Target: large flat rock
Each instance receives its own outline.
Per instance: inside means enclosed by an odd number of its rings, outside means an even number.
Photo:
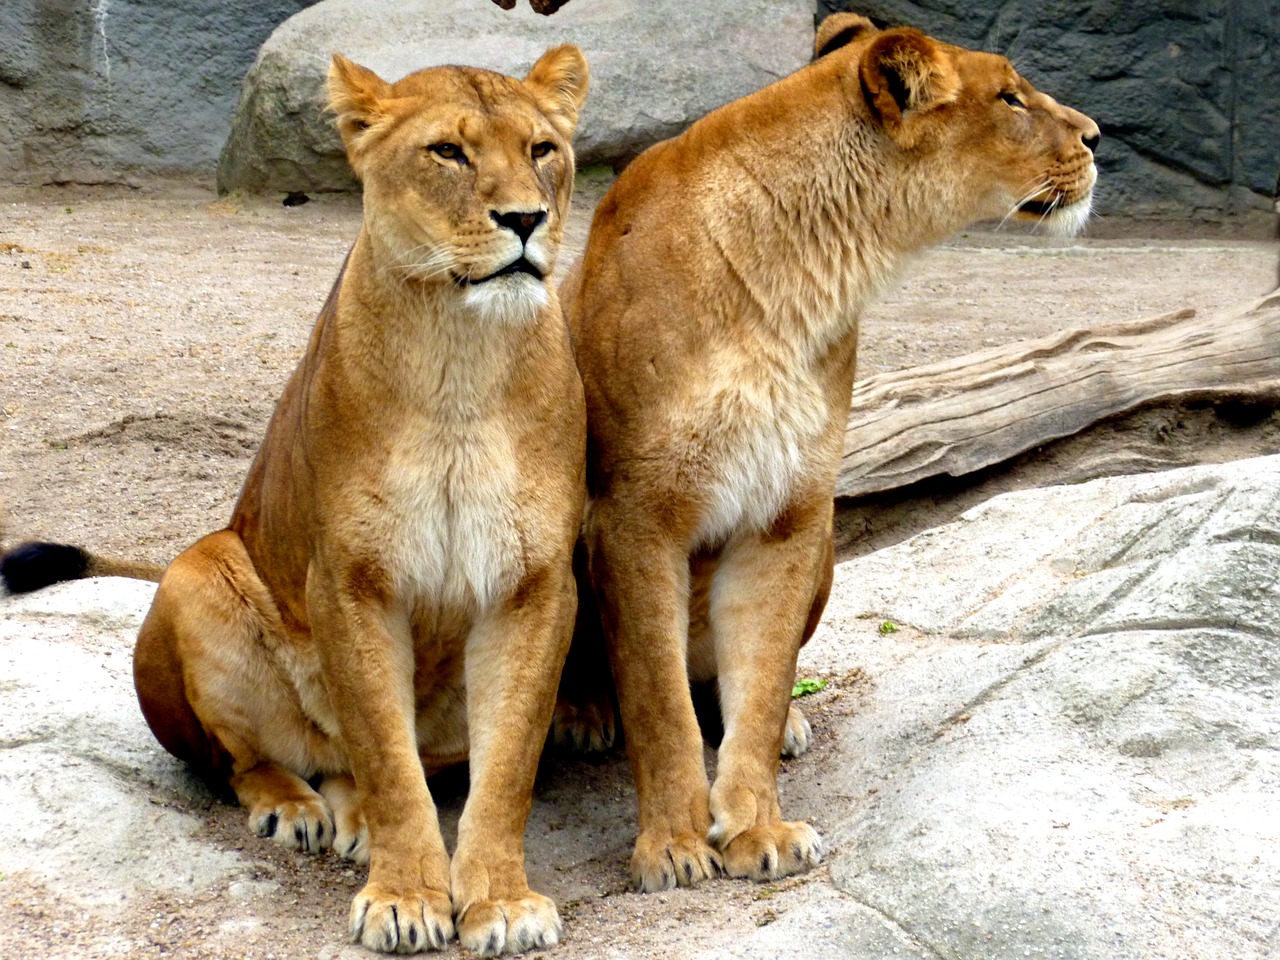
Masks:
[[[801,659],[800,673],[829,679],[829,688],[805,701],[817,738],[809,755],[784,764],[780,788],[787,815],[813,820],[832,843],[827,865],[807,877],[767,886],[722,881],[651,897],[624,892],[635,802],[623,760],[547,762],[539,780],[527,843],[531,881],[563,904],[568,927],[557,957],[824,958],[994,960],[1009,958],[1262,960],[1280,952],[1280,706],[1280,600],[1280,456],[1003,495],[939,528],[839,567],[827,616]],[[346,905],[363,875],[328,856],[312,861],[247,835],[240,812],[218,804],[155,744],[137,712],[129,677],[129,650],[152,585],[110,580],[63,585],[27,598],[0,600],[0,821],[9,840],[0,852],[0,955],[48,957],[187,949],[190,955],[367,957],[343,941]],[[437,788],[447,837],[453,832],[463,793],[456,785]],[[31,940],[32,926],[61,933]]]
[[[56,887],[60,897],[82,907],[112,908],[152,893],[190,894],[247,874],[247,865],[233,854],[201,841],[201,821],[179,809],[185,800],[208,798],[208,791],[157,748],[134,699],[130,650],[155,585],[125,580],[96,580],[62,585],[23,598],[0,601],[0,795],[0,828],[7,840],[0,848],[0,875],[26,874],[31,881]]]
[[[218,191],[350,190],[356,187],[326,105],[324,80],[332,52],[338,51],[393,81],[421,68],[462,63],[522,77],[547,47],[570,41],[582,47],[591,66],[591,87],[574,144],[580,165],[623,162],[658,140],[674,135],[712,109],[777,80],[809,61],[814,35],[814,0],[721,0],[692,4],[679,0],[592,0],[569,4],[550,18],[537,15],[524,3],[507,12],[493,4],[444,0],[325,0],[291,17],[270,36],[246,77],[231,132],[218,167]]]
[[[1280,670],[1280,457],[1005,495],[966,514],[957,522],[842,566],[827,619],[804,661],[812,671],[857,665],[873,679],[866,701],[829,731],[840,745],[823,786],[858,800],[827,828],[837,847],[829,868],[834,886],[883,915],[937,956],[975,958],[1263,957],[1280,948],[1275,902],[1280,901],[1280,706],[1275,698]],[[877,620],[901,628],[878,641],[858,639]]]

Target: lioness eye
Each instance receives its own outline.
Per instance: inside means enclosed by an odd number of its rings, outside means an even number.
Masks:
[[[428,149],[443,159],[464,161],[465,157],[460,147],[449,141],[430,145]]]
[[[555,150],[555,145],[549,141],[543,141],[533,145],[531,149],[531,154],[534,159],[538,159],[546,156]]]
[[[1025,108],[1025,105],[1017,93],[1013,92],[1001,92],[998,97],[1007,104],[1015,108]]]

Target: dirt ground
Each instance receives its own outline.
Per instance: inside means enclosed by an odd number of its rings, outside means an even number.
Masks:
[[[58,539],[141,559],[165,561],[199,536],[224,525],[275,400],[360,222],[357,200],[328,196],[291,209],[267,200],[221,199],[190,190],[160,194],[55,191],[0,193],[0,497],[7,513],[6,544],[29,538]],[[1136,318],[1190,306],[1210,312],[1257,297],[1278,283],[1275,242],[1159,236],[1129,225],[1098,224],[1112,239],[1050,240],[1017,228],[973,230],[919,259],[864,318],[859,354],[862,374],[890,371],[1104,319]],[[1280,426],[1275,416],[1244,424],[1228,423],[1211,411],[1158,411],[1101,429],[970,484],[912,492],[911,499],[850,507],[848,554],[944,521],[964,505],[1000,489],[1062,478],[1093,443],[1127,443],[1144,430],[1164,430],[1171,458],[1185,463],[1277,452]],[[131,956],[225,956],[228,890],[179,901],[157,899],[92,922],[0,877],[12,938],[0,935],[0,956],[21,941],[24,956],[87,956],[109,942],[130,944]],[[602,930],[618,955],[662,957],[685,911],[723,910],[725,931],[769,921],[759,888],[729,882],[652,898],[625,893],[627,849],[621,842],[583,865],[587,895],[564,904],[569,940],[555,955],[566,960],[601,955]],[[356,871],[331,858],[305,863],[247,835],[240,811],[213,802],[200,806],[213,842],[251,853],[273,890],[275,928],[236,932],[238,955],[337,957],[349,899],[361,883]],[[630,790],[624,763],[617,758],[601,766],[574,764],[559,770],[570,781],[614,794]],[[599,182],[580,190],[564,262],[580,249]],[[842,708],[818,699],[815,726],[820,732],[822,710]]]

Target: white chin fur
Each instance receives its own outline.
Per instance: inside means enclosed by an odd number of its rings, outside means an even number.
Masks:
[[[1058,237],[1069,238],[1078,235],[1089,219],[1092,201],[1092,191],[1087,196],[1076,202],[1064,207],[1057,208],[1043,221],[1043,225],[1048,232]]]
[[[545,284],[527,275],[511,275],[497,278],[467,287],[463,297],[463,305],[473,313],[480,322],[495,325],[522,326],[533,322],[551,300]]]

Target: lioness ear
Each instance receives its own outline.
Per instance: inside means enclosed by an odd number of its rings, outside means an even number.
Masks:
[[[819,58],[870,32],[877,32],[874,24],[866,17],[850,13],[837,13],[825,18],[819,27],[815,38],[814,59]]]
[[[572,138],[580,110],[585,100],[589,81],[589,67],[580,49],[574,45],[566,44],[549,49],[532,67],[524,81],[533,94],[539,106],[559,132],[568,139]]]
[[[874,40],[864,56],[860,68],[861,86],[868,105],[894,139],[906,149],[914,146],[917,139],[913,115],[955,100],[961,87],[959,77],[944,49],[925,35],[911,28],[899,28],[883,33]]]
[[[349,60],[338,53],[334,53],[328,74],[329,107],[337,116],[337,126],[346,147],[350,162],[358,176],[361,172],[356,159],[362,135],[385,115],[382,104],[389,96],[390,86],[372,71]]]

